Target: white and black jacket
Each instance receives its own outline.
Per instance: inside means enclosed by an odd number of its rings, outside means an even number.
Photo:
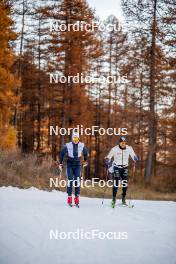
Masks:
[[[113,166],[122,167],[127,167],[129,162],[129,157],[131,157],[134,162],[135,160],[136,155],[132,147],[127,145],[126,148],[122,149],[118,144],[117,146],[113,147],[110,151],[106,158],[110,161],[113,159]]]

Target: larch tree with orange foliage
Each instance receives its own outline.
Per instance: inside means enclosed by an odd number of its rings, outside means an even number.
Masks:
[[[17,80],[12,72],[12,68],[15,58],[15,56],[11,47],[10,43],[16,39],[16,35],[12,29],[13,25],[13,21],[11,18],[11,7],[9,1],[5,0],[0,1],[0,15],[1,13],[0,20],[0,146],[3,148],[7,148],[14,147],[16,143],[16,131],[10,125],[11,111],[13,106],[16,102],[18,98],[14,96],[14,91],[18,84]]]

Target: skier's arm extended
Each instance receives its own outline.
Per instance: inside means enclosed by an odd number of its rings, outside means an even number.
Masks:
[[[129,153],[133,161],[136,162],[139,160],[138,156],[136,155],[132,147],[130,147],[130,152]]]
[[[88,158],[88,152],[86,147],[84,145],[83,151],[84,161],[86,162]]]
[[[64,157],[67,153],[67,149],[66,144],[60,152],[59,159],[60,157],[60,164],[64,163],[63,162]]]
[[[108,168],[112,158],[113,158],[114,154],[114,150],[112,148],[106,157],[105,156],[104,163],[105,167],[107,167]]]
[[[106,160],[107,158],[110,162],[112,158],[113,158],[114,154],[114,149],[113,147],[105,158]]]

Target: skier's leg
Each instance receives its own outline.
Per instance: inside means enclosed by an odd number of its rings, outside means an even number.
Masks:
[[[113,201],[115,201],[116,200],[116,196],[118,188],[119,181],[120,177],[119,169],[116,167],[114,167],[114,181],[112,193],[113,198],[112,196]]]
[[[82,168],[78,165],[79,166],[75,166],[74,169],[73,174],[74,172],[75,187],[75,204],[79,204],[80,187],[80,168]]]
[[[126,203],[125,199],[128,187],[128,168],[124,168],[121,173],[122,185],[122,203],[126,204],[124,203]]]
[[[72,191],[73,179],[73,170],[70,164],[67,164],[66,173],[67,171],[68,182],[67,189],[68,197],[69,197],[73,196],[72,195]],[[69,202],[70,201],[72,200],[69,198]]]

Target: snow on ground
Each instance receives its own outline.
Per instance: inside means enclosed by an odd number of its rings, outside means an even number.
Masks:
[[[123,264],[166,264],[176,264],[176,203],[163,201],[134,201],[135,206],[134,209],[123,207],[110,208],[110,200],[105,200],[102,206],[101,199],[81,198],[81,205],[79,209],[75,207],[71,208],[66,205],[66,194],[55,191],[51,192],[41,191],[34,189],[22,190],[17,188],[7,187],[0,187],[0,264],[7,264],[83,264],[106,264],[110,263]],[[124,232],[127,232],[127,239],[100,239],[96,237],[95,239],[60,239],[56,236],[51,239],[50,235],[59,232],[77,231],[82,232],[87,232],[93,230],[98,230],[98,232],[115,232],[120,235]]]

